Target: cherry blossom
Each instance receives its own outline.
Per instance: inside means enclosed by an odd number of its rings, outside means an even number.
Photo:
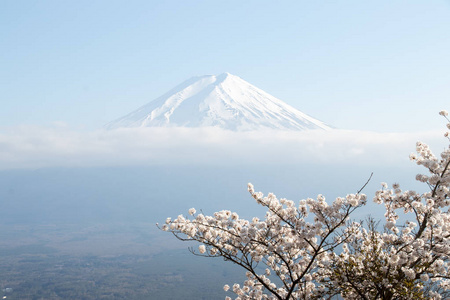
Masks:
[[[366,222],[357,222],[350,220],[351,213],[366,204],[367,196],[361,193],[365,185],[356,193],[337,198],[329,204],[323,195],[294,202],[274,195],[256,192],[252,184],[248,184],[248,191],[256,203],[266,208],[265,218],[242,219],[235,211],[223,210],[208,216],[198,212],[193,207],[188,211],[189,217],[181,215],[174,219],[168,218],[160,228],[173,233],[180,240],[201,242],[197,252],[191,248],[192,254],[209,257],[221,257],[246,269],[246,279],[242,284],[224,285],[224,291],[233,291],[237,300],[250,299],[330,299],[337,296],[346,299],[444,299],[450,297],[449,259],[450,249],[450,146],[437,157],[425,143],[419,142],[415,145],[417,154],[411,154],[410,159],[427,170],[427,174],[417,174],[416,179],[430,187],[425,194],[403,189],[399,183],[394,183],[390,189],[387,183],[382,183],[381,189],[376,192],[373,201],[385,208],[385,219],[377,221],[369,217]],[[447,111],[441,111],[441,115],[450,123]]]

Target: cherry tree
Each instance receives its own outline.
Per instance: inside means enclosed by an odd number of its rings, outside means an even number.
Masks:
[[[236,212],[224,210],[207,217],[193,208],[189,210],[190,218],[180,215],[175,219],[168,218],[161,229],[172,233],[179,239],[185,241],[197,241],[201,243],[197,252],[191,248],[192,254],[209,257],[221,257],[238,265],[245,269],[247,278],[242,284],[224,285],[224,291],[233,290],[237,300],[250,299],[329,299],[339,296],[348,299],[440,299],[449,295],[450,282],[448,272],[448,257],[450,253],[450,216],[449,212],[450,160],[450,148],[443,151],[439,158],[433,155],[426,144],[417,143],[417,155],[411,155],[411,159],[428,169],[430,175],[418,175],[416,179],[429,185],[431,191],[421,194],[411,191],[403,191],[398,184],[394,184],[392,189],[388,189],[386,184],[375,194],[374,201],[386,207],[384,230],[379,232],[376,220],[369,219],[367,223],[350,221],[350,216],[358,208],[365,205],[367,197],[361,193],[367,182],[357,193],[338,198],[329,204],[321,194],[315,199],[308,198],[297,203],[283,198],[279,199],[273,194],[264,195],[260,192],[255,192],[253,185],[248,184],[248,190],[256,202],[267,209],[264,219],[243,220]],[[413,217],[397,225],[400,213]],[[448,119],[447,112],[441,111],[441,115]]]

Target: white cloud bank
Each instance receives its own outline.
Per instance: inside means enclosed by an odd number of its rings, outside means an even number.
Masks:
[[[419,140],[441,148],[435,149],[436,153],[448,144],[441,132],[395,133],[379,133],[359,131],[346,131],[342,130],[322,131],[287,132],[283,131],[243,132],[238,133],[212,128],[145,128],[106,130],[87,132],[74,131],[62,126],[48,127],[35,127],[24,126],[0,130],[0,169],[56,167],[122,166],[129,165],[174,164],[206,164],[219,165],[242,164],[346,164],[374,165],[402,163],[408,161],[409,153],[414,152],[416,140]]]

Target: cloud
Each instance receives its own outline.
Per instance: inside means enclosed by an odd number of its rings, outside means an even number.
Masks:
[[[320,165],[341,164],[365,164],[370,165],[407,163],[409,153],[414,151],[416,140],[422,140],[442,148],[447,146],[441,132],[395,133],[380,133],[360,131],[347,131],[343,130],[295,132],[289,131],[234,132],[213,128],[137,128],[83,132],[70,129],[66,126],[55,125],[51,127],[43,127],[23,126],[5,129],[0,134],[0,169],[59,167],[119,166],[134,165],[177,164],[206,164],[219,165],[242,164],[316,164]]]

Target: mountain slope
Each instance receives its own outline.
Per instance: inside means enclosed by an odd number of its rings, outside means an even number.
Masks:
[[[198,127],[211,126],[236,131],[255,130],[267,128],[289,130],[322,129],[331,129],[325,124],[307,115],[236,76],[226,73],[216,76],[204,76],[191,78],[162,96],[121,118],[106,125],[107,130],[122,127],[171,127],[175,126],[190,127]]]

